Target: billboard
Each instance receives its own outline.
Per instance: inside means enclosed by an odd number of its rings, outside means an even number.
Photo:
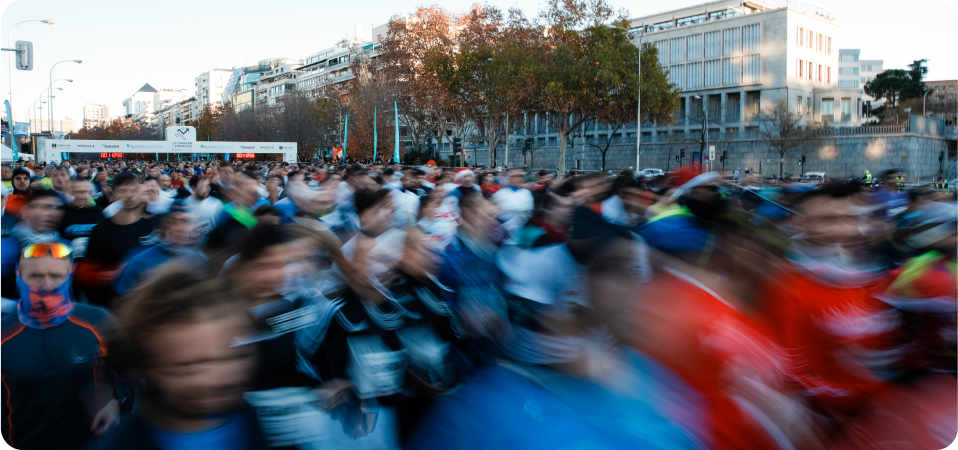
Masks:
[[[190,141],[129,141],[107,140],[48,140],[38,148],[45,148],[42,157],[43,161],[58,163],[62,161],[62,153],[96,153],[121,155],[127,153],[184,153],[188,154],[199,153],[225,154],[232,153],[280,153],[284,155],[283,161],[293,163],[297,162],[297,142],[241,142],[207,141],[194,142]]]

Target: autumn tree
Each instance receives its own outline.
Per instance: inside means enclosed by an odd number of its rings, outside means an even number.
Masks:
[[[393,156],[395,145],[395,125],[394,102],[397,97],[395,90],[396,84],[378,77],[373,77],[360,72],[350,84],[346,107],[349,112],[347,155],[353,159],[371,161],[374,157],[373,145],[376,145],[376,159],[388,159]]]
[[[356,57],[351,65],[355,72],[365,70],[367,65],[372,77],[383,82],[393,82],[400,115],[399,120],[407,131],[413,150],[420,151],[424,146],[425,140],[444,134],[446,119],[450,114],[448,110],[452,106],[445,91],[440,87],[433,71],[429,70],[424,64],[431,49],[438,47],[452,47],[455,30],[455,17],[440,5],[419,6],[413,13],[405,17],[393,16],[388,25],[388,34],[382,39],[378,57],[371,61]]]

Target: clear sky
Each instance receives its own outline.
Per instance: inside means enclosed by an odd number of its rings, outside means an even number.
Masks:
[[[55,91],[54,112],[57,119],[69,116],[79,123],[84,103],[106,104],[112,117],[121,114],[121,101],[147,82],[156,88],[193,89],[196,75],[212,68],[231,68],[273,57],[302,58],[333,45],[339,38],[352,37],[355,23],[362,23],[367,38],[372,24],[386,23],[392,15],[410,13],[421,2],[414,0],[374,0],[352,1],[280,0],[258,1],[169,0],[161,1],[131,0],[0,0],[3,12],[0,28],[4,48],[10,27],[23,20],[54,19],[56,24],[24,23],[13,30],[12,40],[32,40],[35,50],[34,71],[13,71],[13,115],[17,121],[25,121],[29,106],[47,87],[51,67],[56,61],[82,59],[83,64],[65,63],[56,66],[53,79],[72,78],[74,83],[60,82],[54,84],[65,89]],[[815,2],[835,12],[842,30],[837,48],[861,48],[861,59],[883,59],[885,68],[903,68],[914,59],[928,58],[929,79],[958,79],[958,54],[955,37],[958,26],[958,0],[825,0]],[[635,17],[697,4],[703,0],[674,0],[670,2],[642,0],[614,0],[615,8],[625,8]],[[502,9],[517,6],[534,16],[542,2],[538,0],[489,0]],[[8,55],[0,55],[0,97],[8,99]],[[452,11],[466,10],[471,0],[447,0],[439,2]]]

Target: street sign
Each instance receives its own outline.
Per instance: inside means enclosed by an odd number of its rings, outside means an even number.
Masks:
[[[33,44],[29,41],[16,41],[15,49],[17,50],[16,67],[19,70],[31,71],[33,67]]]
[[[714,145],[710,145],[709,147],[708,158],[709,161],[714,161],[715,159],[715,147]]]

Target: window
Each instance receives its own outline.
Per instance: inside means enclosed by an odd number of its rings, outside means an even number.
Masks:
[[[811,49],[813,48],[813,44],[812,42],[814,33],[810,30],[808,30],[806,40],[806,48]]]
[[[806,113],[808,114],[812,114],[813,112],[812,108],[813,102],[813,98],[811,97],[807,97],[806,100]]]
[[[803,97],[801,96],[797,96],[797,103],[796,101],[797,107],[797,112],[798,114],[802,114],[803,102]]]
[[[831,67],[827,67],[826,72],[826,84],[831,85],[831,76],[832,72]]]
[[[702,59],[703,55],[703,36],[700,34],[697,35],[689,36],[687,40],[687,60],[692,61]]]
[[[822,102],[822,113],[821,113],[823,121],[831,121],[834,117],[834,99],[823,99]]]
[[[841,98],[841,107],[842,121],[849,121],[851,116],[851,103],[850,98]]]
[[[742,83],[742,64],[741,57],[734,57],[732,58],[727,58],[723,60],[723,75],[724,85],[738,85]]]
[[[671,39],[670,45],[671,47],[671,63],[685,62],[685,49],[686,51],[685,38],[683,37],[681,38],[677,38]]]
[[[817,76],[816,81],[820,83],[823,81],[823,72],[822,67],[820,64],[816,64],[817,74]]]
[[[721,31],[715,31],[706,33],[704,37],[705,53],[705,58],[708,59],[720,57],[722,52],[721,41]]]
[[[819,32],[816,36],[816,51],[821,52],[823,51],[823,42],[822,44],[823,39],[823,35]]]
[[[722,85],[723,72],[722,69],[722,61],[718,60],[705,61],[705,87],[717,87]]]
[[[953,94],[949,94],[948,99],[953,99],[954,97],[954,95]]]
[[[662,40],[660,41],[656,41],[654,45],[657,51],[660,62],[662,65],[669,64],[669,44],[668,40]]]
[[[796,77],[802,80],[803,76],[804,63],[802,59],[798,59],[797,61],[796,70]]]
[[[748,84],[760,82],[760,56],[758,55],[743,56],[743,83]]]
[[[723,38],[724,56],[737,56],[741,54],[742,46],[742,42],[740,34],[740,28],[733,28],[729,29],[723,30]]]
[[[830,55],[832,52],[832,39],[831,37],[827,37],[827,44],[826,53]]]
[[[687,73],[688,77],[687,80],[686,89],[698,89],[702,87],[703,74],[702,71],[702,63],[693,63],[687,65]]]
[[[949,90],[954,91],[954,85],[949,85]]]
[[[863,77],[860,79],[861,83],[865,83],[867,82],[867,78]]]
[[[866,70],[866,65],[861,65],[861,70],[864,70],[862,71]]]
[[[743,52],[747,54],[752,53],[758,53],[760,50],[760,26],[757,24],[744,26],[742,30]]]
[[[812,80],[813,63],[810,60],[807,64],[807,68],[806,75],[807,80]]]
[[[804,47],[804,38],[805,34],[804,32],[804,28],[800,27],[798,28],[798,32],[797,45],[800,47]]]

